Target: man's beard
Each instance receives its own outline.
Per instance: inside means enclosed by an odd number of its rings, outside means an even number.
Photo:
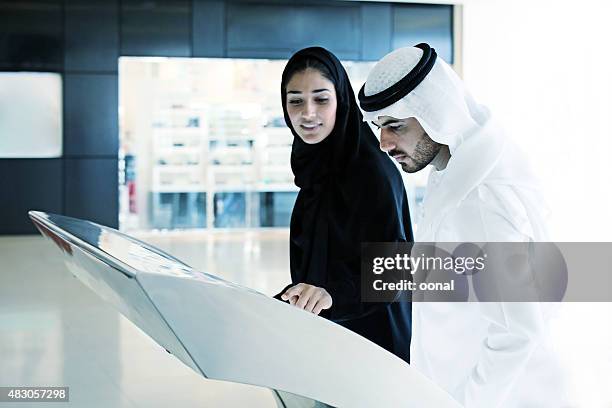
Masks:
[[[408,155],[404,152],[400,152],[406,155],[408,163],[404,162],[400,162],[403,171],[410,173],[414,173],[420,171],[432,162],[441,149],[442,145],[437,143],[430,139],[421,139],[416,146],[413,155]],[[395,153],[399,151],[394,151],[389,154]]]

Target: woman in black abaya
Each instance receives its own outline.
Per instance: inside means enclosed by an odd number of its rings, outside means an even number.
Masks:
[[[378,141],[369,126],[364,122],[346,72],[337,58],[331,52],[319,47],[310,47],[297,52],[288,62],[282,75],[281,94],[285,120],[294,136],[291,158],[291,164],[296,184],[300,189],[292,214],[290,229],[290,266],[292,283],[276,296],[301,308],[332,320],[365,337],[407,361],[409,357],[411,307],[409,302],[396,302],[388,304],[362,303],[360,299],[360,254],[362,242],[400,242],[413,240],[407,200],[402,178],[388,156],[380,150]]]

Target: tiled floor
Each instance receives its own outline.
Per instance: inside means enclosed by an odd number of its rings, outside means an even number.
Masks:
[[[177,407],[277,407],[270,391],[259,387],[207,380],[191,371],[89,290],[68,272],[56,250],[50,243],[37,236],[0,237],[0,386],[70,386],[70,403],[36,403],[36,407]],[[149,234],[140,238],[166,251],[194,267],[268,294],[274,294],[288,282],[288,231],[217,233],[211,236],[198,233],[163,235]],[[572,407],[612,408],[612,341],[612,304],[585,303],[569,305],[553,323],[553,334],[565,368],[572,379],[567,390],[572,398]],[[0,403],[0,408],[10,407],[25,408],[24,403]]]

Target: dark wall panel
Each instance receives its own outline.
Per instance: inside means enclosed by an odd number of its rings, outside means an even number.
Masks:
[[[114,228],[118,228],[118,159],[86,159],[65,159],[65,185],[64,189],[65,215],[93,221]]]
[[[407,4],[405,5],[394,5],[393,38],[393,49],[414,45],[423,42],[429,43],[444,60],[449,63],[453,63],[453,46],[452,41],[453,37],[452,24],[453,7],[450,5],[427,5]]]
[[[368,4],[362,4],[361,14],[362,16],[362,27],[361,31],[362,41],[362,51],[361,55],[363,60],[378,60],[391,51],[392,35],[392,8],[390,4]]]
[[[63,65],[62,4],[60,0],[34,0],[4,1],[0,0],[0,69],[11,70],[37,70],[60,71]]]
[[[102,155],[116,157],[118,153],[118,76],[111,74],[64,74],[64,92],[65,98],[64,111],[64,155],[68,157],[81,156],[98,156]]]
[[[227,53],[229,57],[250,57],[287,58],[294,52],[306,46],[319,45],[329,49],[342,59],[359,59],[361,52],[361,12],[359,3],[337,3],[337,5],[307,5],[227,3]]]
[[[136,56],[173,56],[186,57],[191,56],[191,28],[192,24],[191,13],[191,1],[183,0],[160,0],[154,1],[132,0],[121,0],[121,55]]]
[[[70,71],[104,71],[117,72],[117,60],[119,56],[119,4],[117,0],[66,0],[65,7],[65,70]]]
[[[225,44],[225,3],[221,1],[194,0],[193,5],[193,26],[192,30],[193,42],[193,57],[222,57],[226,55]]]
[[[0,159],[0,184],[1,198],[0,208],[2,212],[0,216],[0,234],[24,234],[37,233],[27,215],[28,210],[40,210],[53,213],[62,213],[63,209],[62,192],[62,159]]]

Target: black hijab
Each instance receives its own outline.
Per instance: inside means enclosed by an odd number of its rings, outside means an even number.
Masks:
[[[311,47],[299,51],[290,58],[282,74],[281,95],[285,120],[294,137],[291,156],[291,165],[296,184],[300,189],[292,214],[290,228],[290,264],[292,285],[302,282],[325,288],[334,299],[330,317],[337,320],[355,317],[365,312],[360,300],[360,251],[362,242],[384,242],[413,241],[406,194],[401,176],[387,154],[380,150],[378,141],[370,128],[363,120],[345,69],[332,53],[321,47]],[[292,76],[304,67],[322,65],[327,69],[321,73],[334,83],[337,101],[335,127],[327,138],[316,144],[306,144],[292,126],[286,107],[287,100],[286,87]]]

